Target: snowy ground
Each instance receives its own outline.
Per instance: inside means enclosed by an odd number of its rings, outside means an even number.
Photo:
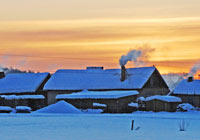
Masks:
[[[70,114],[62,115],[40,114],[0,114],[0,139],[5,140],[200,140],[200,134],[199,132],[200,128],[200,112],[178,113],[165,113],[138,112],[133,114]],[[189,125],[187,130],[183,132],[179,131],[179,122],[184,119]],[[132,120],[135,120],[135,124],[134,128],[139,130],[130,131]]]

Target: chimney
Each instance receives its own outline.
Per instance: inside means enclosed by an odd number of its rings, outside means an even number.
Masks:
[[[187,81],[190,82],[194,81],[193,80],[193,77],[191,76],[189,77],[188,77]]]
[[[122,82],[126,80],[127,76],[126,74],[126,70],[125,66],[121,66],[121,80]]]
[[[4,72],[0,72],[0,79],[4,78],[5,77],[5,73]]]

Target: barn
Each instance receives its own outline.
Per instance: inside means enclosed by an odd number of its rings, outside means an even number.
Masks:
[[[183,103],[189,103],[196,107],[200,107],[200,80],[196,80],[192,78],[194,77],[190,77],[187,79],[185,79],[180,82],[177,86],[172,93],[172,95],[176,96],[181,98]]]
[[[138,93],[138,91],[88,91],[86,90],[81,92],[69,94],[61,94],[56,96],[56,98],[59,102],[59,100],[64,100],[71,104],[80,109],[103,109],[104,111],[104,113],[128,113],[128,104],[133,101],[137,101],[136,100]]]
[[[181,102],[181,98],[173,96],[168,96],[154,95],[156,96],[151,96],[146,98],[146,110],[148,111],[161,112],[159,111],[175,112],[177,109],[178,103],[179,105],[182,101]]]
[[[7,74],[1,77],[0,82],[0,105],[3,106],[10,106],[14,107],[20,105],[24,105],[32,107],[33,109],[37,109],[47,105],[47,101],[45,99],[45,91],[43,91],[43,87],[44,85],[50,77],[50,74],[48,73],[14,73],[12,74]]]
[[[103,69],[103,67],[89,67],[84,70],[71,70],[65,69],[56,71],[45,85],[43,90],[47,91],[47,95],[48,105],[56,102],[55,97],[59,94],[70,94],[75,92],[79,92],[84,90],[93,91],[126,91],[135,90],[139,92],[139,96],[143,96],[145,97],[154,95],[159,94],[164,95],[168,93],[169,89],[156,67],[147,67],[133,68],[125,69],[125,66],[121,69]]]

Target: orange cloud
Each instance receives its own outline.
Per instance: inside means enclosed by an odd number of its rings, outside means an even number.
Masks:
[[[49,66],[56,64],[54,69],[62,67],[67,68],[82,68],[88,65],[102,65],[108,68],[119,67],[118,60],[121,55],[127,53],[130,49],[134,49],[143,44],[147,43],[156,50],[150,54],[149,61],[149,65],[157,65],[162,73],[173,71],[182,72],[180,71],[186,72],[196,60],[200,59],[198,52],[200,51],[199,45],[200,39],[199,35],[200,33],[200,18],[196,17],[197,18],[178,18],[130,20],[126,19],[112,20],[82,20],[60,21],[51,21],[7,22],[0,23],[0,48],[1,52],[0,56],[9,56],[10,61],[5,66],[18,66],[17,64],[25,58],[27,62],[25,66],[19,66],[23,69],[30,69],[43,71],[47,71]],[[130,68],[133,65],[129,64]]]

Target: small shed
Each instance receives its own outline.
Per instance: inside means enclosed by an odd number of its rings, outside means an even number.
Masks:
[[[181,98],[173,96],[168,96],[154,95],[156,96],[151,96],[146,98],[146,110],[148,111],[161,112],[159,111],[175,112],[178,105],[179,104],[182,102],[181,99]]]
[[[56,96],[56,99],[59,100],[64,100],[69,103],[80,109],[97,109],[97,105],[99,105],[100,108],[104,108],[104,113],[128,113],[128,104],[132,102],[136,101],[137,95],[138,95],[138,91],[83,91],[81,92],[69,94],[61,94]]]
[[[13,109],[11,107],[7,106],[0,106],[0,113],[9,113],[13,111]]]
[[[195,80],[191,78],[190,79],[192,80],[185,79],[179,83],[172,93],[173,96],[176,96],[181,98],[183,103],[188,103],[196,107],[200,107],[200,80]]]
[[[16,113],[31,113],[31,109],[32,110],[30,107],[26,106],[16,106],[15,110],[16,108]]]

